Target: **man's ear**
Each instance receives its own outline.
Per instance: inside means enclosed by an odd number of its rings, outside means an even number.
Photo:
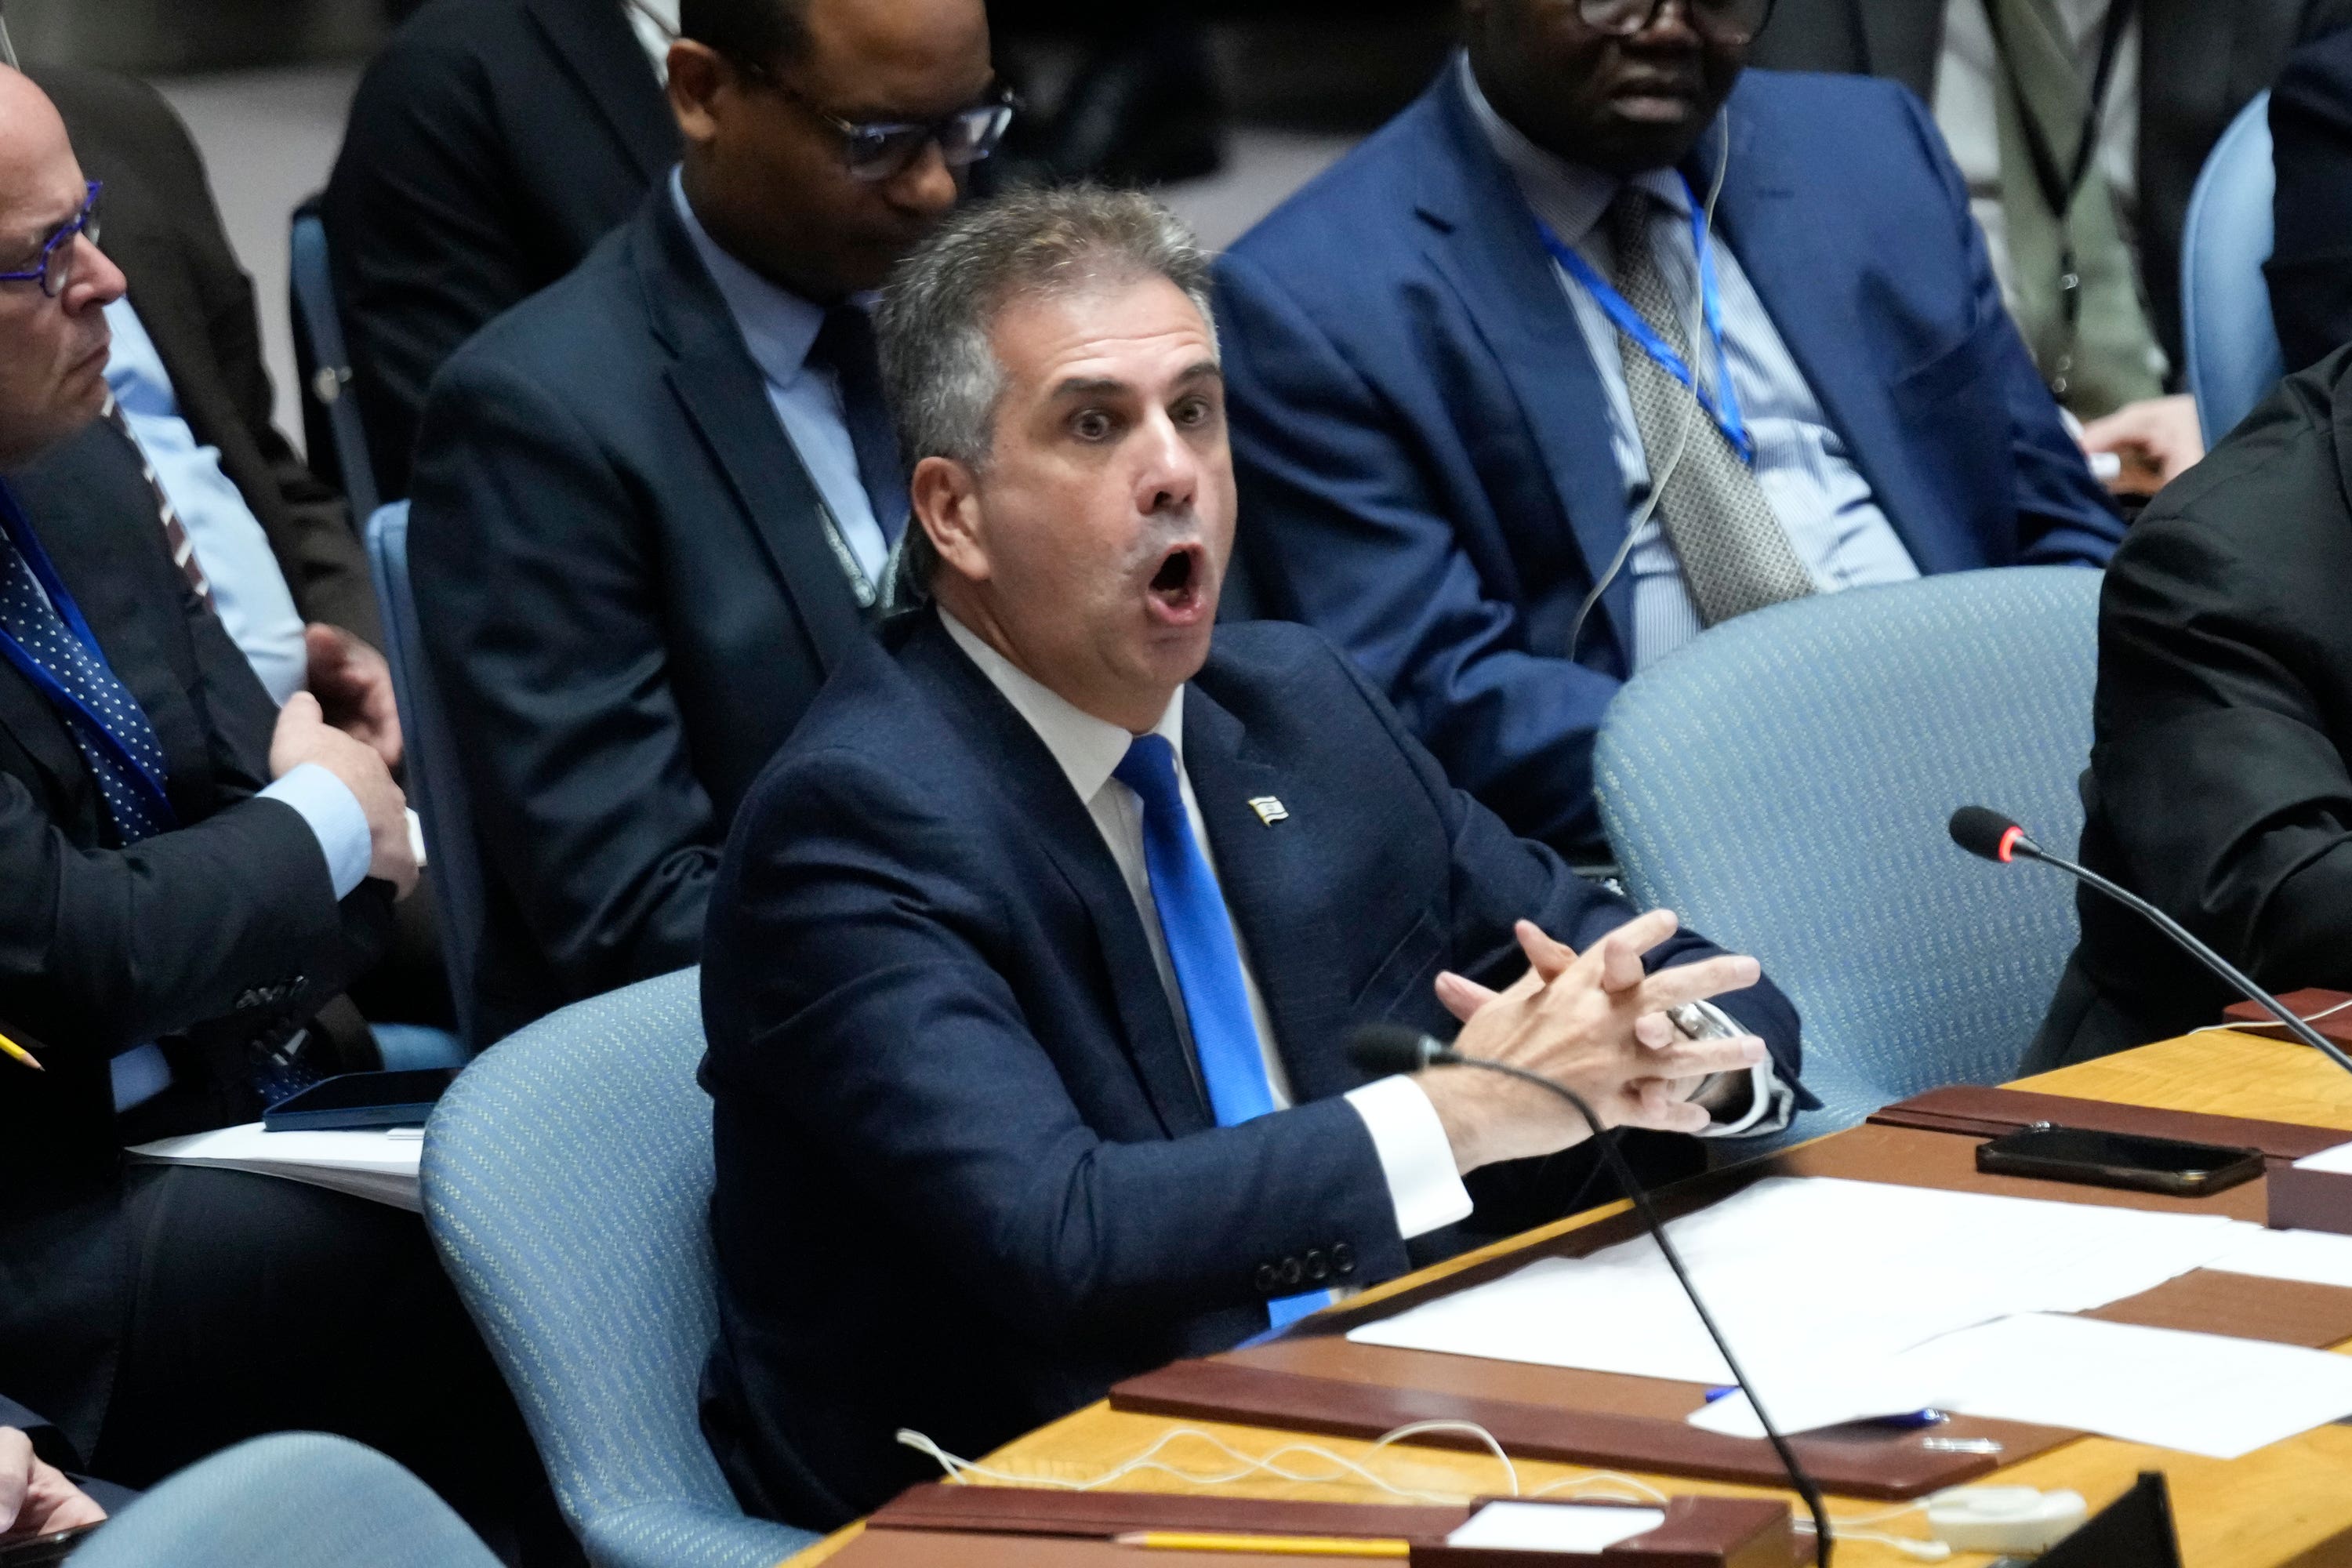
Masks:
[[[932,455],[917,463],[911,480],[911,506],[916,522],[925,529],[944,568],[971,582],[986,581],[991,574],[985,541],[984,518],[975,475],[969,467],[954,459]]]
[[[722,87],[732,79],[732,69],[713,49],[696,40],[681,38],[672,42],[667,58],[667,97],[682,134],[688,144],[706,146],[717,136],[717,118],[714,103]]]

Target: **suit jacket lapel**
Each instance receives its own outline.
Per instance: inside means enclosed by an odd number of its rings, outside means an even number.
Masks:
[[[619,4],[608,0],[524,0],[527,10],[566,69],[574,76],[615,137],[620,148],[649,183],[668,169],[677,157],[678,133],[663,90]]]
[[[1187,691],[1184,712],[1184,765],[1206,826],[1225,900],[1241,933],[1296,1098],[1300,1103],[1344,1092],[1365,1080],[1343,1053],[1350,996],[1346,975],[1325,962],[1333,946],[1321,939],[1320,922],[1328,915],[1318,895],[1319,824],[1291,818],[1266,825],[1248,803],[1263,796],[1298,798],[1279,764],[1255,751],[1239,721],[1194,686]]]
[[[1177,1027],[1134,900],[1085,803],[1080,802],[1043,740],[954,644],[931,613],[924,610],[901,658],[939,683],[950,722],[971,738],[1011,805],[1011,815],[1028,826],[1087,911],[1109,977],[1126,1054],[1166,1132],[1176,1138],[1215,1125],[1189,1051]]]
[[[1869,483],[1882,510],[1924,573],[1979,563],[1946,561],[1935,550],[1951,531],[1921,526],[1941,502],[1922,490],[1905,458],[1906,440],[1889,395],[1889,368],[1877,356],[1880,338],[1862,318],[1855,291],[1823,288],[1822,279],[1852,272],[1851,265],[1828,250],[1822,228],[1796,197],[1795,174],[1778,159],[1768,135],[1757,133],[1756,113],[1743,106],[1744,92],[1736,92],[1729,107],[1734,142],[1731,164],[1717,210],[1717,236],[1737,259],[1832,427],[1843,436],[1848,456]],[[1692,181],[1701,190],[1712,171],[1712,141],[1706,142]]]
[[[862,614],[820,522],[821,499],[775,413],[762,375],[747,352],[724,300],[673,210],[667,182],[660,182],[650,195],[632,237],[655,332],[676,357],[667,378],[725,474],[745,517],[828,673],[849,641],[867,636]]]
[[[1462,300],[1510,384],[1591,575],[1597,578],[1622,543],[1624,480],[1607,434],[1612,426],[1605,395],[1574,313],[1517,188],[1486,139],[1450,68],[1423,103],[1437,132],[1416,207],[1431,229],[1427,253]],[[1602,597],[1601,616],[1616,642],[1621,667],[1629,668],[1625,635],[1632,623],[1632,584],[1622,573]]]

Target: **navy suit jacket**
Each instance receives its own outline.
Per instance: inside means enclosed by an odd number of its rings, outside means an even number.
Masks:
[[[1523,968],[1509,928],[1528,916],[1580,950],[1633,912],[1454,789],[1387,706],[1325,640],[1297,626],[1226,626],[1185,700],[1184,761],[1297,1096],[1296,1110],[1230,1129],[1214,1127],[1128,889],[1090,815],[1034,732],[928,614],[901,617],[845,662],[743,805],[714,893],[702,982],[719,1165],[712,1221],[721,1282],[721,1334],[706,1384],[705,1429],[747,1509],[824,1527],[878,1504],[926,1468],[891,1436],[907,1426],[971,1455],[1099,1396],[1119,1377],[1233,1344],[1267,1326],[1265,1301],[1313,1280],[1369,1285],[1468,1243],[1461,1228],[1404,1243],[1370,1136],[1341,1095],[1367,1080],[1345,1049],[1353,1026],[1386,1017],[1451,1034],[1431,983],[1447,965],[1501,985]],[[1476,1231],[1506,1233],[1573,1207],[1592,1169],[1589,1150],[1476,1173]],[[1796,1075],[1798,1019],[1768,984],[1726,1003]],[[1696,1164],[1696,1142],[1661,1136],[1643,1152]],[[1715,951],[1685,932],[1653,956],[1670,963]],[[1289,819],[1264,825],[1247,802],[1271,795]]]
[[[696,963],[719,850],[738,805],[847,646],[866,640],[865,618],[822,528],[820,497],[771,405],[765,383],[663,184],[570,276],[492,323],[444,367],[426,404],[409,542],[424,639],[457,735],[490,887],[476,1006],[491,1040],[567,1002]]]
[[[1632,584],[1622,573],[1603,596],[1573,661],[1565,647],[1578,607],[1623,541],[1627,518],[1603,390],[1570,302],[1510,174],[1486,141],[1451,67],[1423,98],[1248,234],[1221,263],[1218,295],[1243,501],[1241,543],[1261,611],[1314,623],[1351,653],[1458,781],[1517,830],[1578,855],[1601,844],[1590,753],[1603,712],[1631,667]],[[1874,79],[1747,72],[1727,106],[1731,150],[1717,225],[1921,572],[2105,560],[2123,533],[2120,521],[2086,468],[2005,312],[1960,181],[1924,107],[1901,88]],[[1710,132],[1692,180],[1705,190],[1718,142]]]

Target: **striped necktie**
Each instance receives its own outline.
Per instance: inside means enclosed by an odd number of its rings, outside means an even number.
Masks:
[[[134,453],[152,499],[173,557],[196,596],[209,605],[212,588],[198,562],[191,537],[159,479],[121,405],[110,395],[103,416]]]

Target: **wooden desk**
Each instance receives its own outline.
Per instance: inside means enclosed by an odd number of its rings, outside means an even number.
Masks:
[[[2352,1568],[2352,1426],[2326,1426],[2229,1463],[2092,1436],[1988,1477],[1989,1481],[2076,1489],[2096,1509],[2124,1490],[2143,1468],[2168,1472],[2187,1568]],[[2027,1079],[2012,1087],[2114,1102],[2343,1128],[2352,1136],[2352,1078],[2299,1044],[2212,1031]],[[1501,1467],[1492,1457],[1397,1444],[1375,1454],[1369,1443],[1232,1425],[1190,1424],[1118,1413],[1098,1403],[1003,1447],[982,1462],[1014,1477],[1060,1480],[1091,1479],[1139,1455],[1180,1425],[1211,1434],[1246,1456],[1265,1457],[1291,1443],[1306,1444],[1369,1467],[1392,1485],[1460,1498],[1507,1490]],[[1255,1496],[1370,1502],[1398,1500],[1358,1479],[1320,1485],[1257,1477],[1220,1489]],[[1374,1296],[1420,1283],[1618,1212],[1620,1203],[1384,1286]],[[1852,1568],[1892,1568],[1916,1561],[1888,1545],[1847,1540],[1839,1544],[1835,1561]],[[1177,1468],[1205,1475],[1237,1468],[1208,1445],[1188,1440],[1160,1456]],[[1755,1489],[1653,1474],[1640,1479],[1664,1490],[1754,1496]],[[1524,1460],[1517,1470],[1528,1491],[1591,1471]],[[1191,1483],[1160,1473],[1136,1473],[1117,1483],[1124,1490],[1192,1490]],[[856,1533],[855,1525],[793,1559],[792,1568],[814,1568]],[[1890,1505],[1832,1498],[1833,1517],[1855,1518],[1883,1511]],[[1887,1532],[1925,1538],[1924,1520],[1915,1512],[1877,1526]],[[1295,1452],[1285,1464],[1299,1474],[1337,1473],[1328,1461]],[[1958,1554],[1947,1561],[1959,1568],[1992,1561],[1982,1554]]]

